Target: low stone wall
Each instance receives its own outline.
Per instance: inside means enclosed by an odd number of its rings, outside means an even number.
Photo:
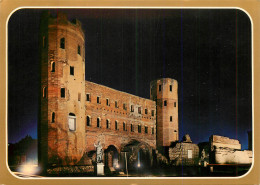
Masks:
[[[94,174],[94,166],[66,166],[62,167],[57,167],[49,169],[47,169],[47,174],[50,175],[63,175],[70,174],[68,175],[75,174]]]
[[[234,149],[241,150],[241,145],[238,140],[234,139],[231,139],[227,137],[215,135],[213,135],[210,137],[211,151],[213,151],[215,146],[217,148],[222,147]]]
[[[220,164],[251,164],[252,162],[252,151],[247,150],[241,151],[235,150],[228,148],[216,148],[215,151],[215,163]]]

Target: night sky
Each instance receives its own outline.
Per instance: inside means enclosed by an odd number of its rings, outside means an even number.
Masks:
[[[104,85],[145,98],[149,98],[149,87],[150,81],[164,77],[176,79],[179,84],[179,117],[180,139],[186,133],[190,134],[192,141],[196,143],[207,141],[212,134],[221,135],[240,140],[243,149],[248,149],[248,142],[247,131],[252,130],[252,92],[251,57],[251,24],[248,16],[240,10],[224,9],[166,9],[62,9],[52,9],[51,12],[54,16],[59,11],[67,12],[69,20],[76,18],[80,20],[85,31],[86,47],[86,80]],[[39,60],[38,37],[40,16],[43,10],[39,9],[23,9],[15,12],[10,18],[8,28],[8,143],[15,143],[28,134],[37,139],[37,125],[39,81]]]

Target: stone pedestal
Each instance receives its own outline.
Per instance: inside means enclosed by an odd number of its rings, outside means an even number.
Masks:
[[[97,163],[97,176],[103,176],[104,174],[104,163]]]

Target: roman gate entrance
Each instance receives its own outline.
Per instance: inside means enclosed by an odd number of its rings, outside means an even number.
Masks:
[[[154,161],[152,160],[154,159],[153,154],[154,149],[149,145],[146,143],[135,140],[134,140],[123,146],[120,155],[120,165],[121,169],[126,169],[126,164],[129,171],[135,171],[140,169],[144,169],[151,168],[153,164]]]

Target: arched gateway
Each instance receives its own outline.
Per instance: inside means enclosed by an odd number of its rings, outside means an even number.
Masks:
[[[150,168],[154,163],[154,159],[153,155],[155,150],[151,146],[144,142],[141,142],[136,140],[132,140],[132,141],[122,147],[120,158],[121,158],[120,163],[120,167],[125,169],[127,164],[127,168],[131,171],[137,170],[141,168],[143,168],[141,169]]]
[[[111,145],[106,148],[108,149],[105,149],[104,154],[105,152],[104,159],[106,168],[107,167],[111,167],[118,168],[119,166],[118,167],[119,163],[119,153],[117,149],[114,145]]]

